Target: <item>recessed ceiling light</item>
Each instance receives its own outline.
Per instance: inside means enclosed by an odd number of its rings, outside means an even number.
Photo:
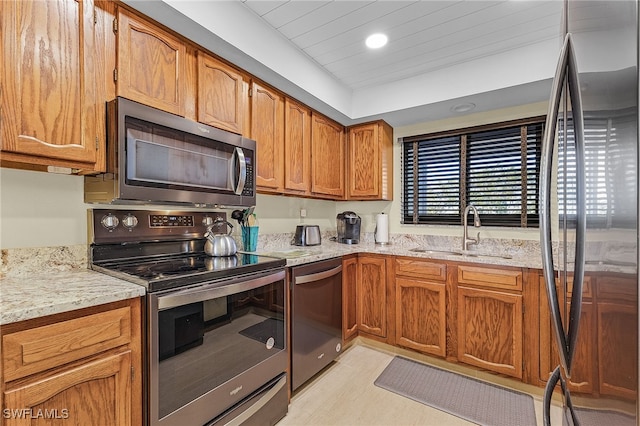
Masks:
[[[467,112],[473,110],[477,106],[473,103],[469,102],[470,103],[463,103],[457,104],[451,107],[450,109],[452,112],[461,113]]]
[[[388,39],[386,35],[381,33],[375,33],[366,38],[366,42],[365,42],[368,48],[375,49],[382,47],[387,44]]]

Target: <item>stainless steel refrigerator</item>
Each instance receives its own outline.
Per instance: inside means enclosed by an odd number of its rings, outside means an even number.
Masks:
[[[544,402],[544,424],[625,426],[639,424],[638,405],[638,173],[638,1],[565,0],[562,21],[564,35],[550,102],[542,151],[540,182],[540,227],[544,282],[547,304],[541,294],[541,377],[548,377]],[[562,416],[551,415],[552,395],[562,403]]]

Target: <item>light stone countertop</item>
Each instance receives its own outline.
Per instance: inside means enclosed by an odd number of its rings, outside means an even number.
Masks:
[[[87,269],[87,245],[72,246],[17,249],[2,249],[0,271],[0,325],[141,296],[145,295],[145,287]],[[292,234],[268,234],[259,236],[258,250],[253,254],[286,257],[288,267],[356,253],[369,253],[501,266],[522,267],[536,269],[542,268],[538,241],[490,239],[482,240],[480,245],[471,247],[470,253],[492,255],[497,257],[452,254],[445,251],[460,251],[460,238],[404,234],[391,236],[390,245],[375,245],[372,234],[364,234],[359,244],[351,245],[331,241],[332,234],[325,233],[319,246],[300,247],[291,245]],[[587,270],[606,270],[623,272],[630,268],[593,266],[587,266]],[[612,247],[603,245],[594,248],[604,252],[612,252]],[[415,248],[430,249],[435,251],[422,253],[410,251]]]
[[[145,295],[145,288],[110,276],[87,269],[71,269],[71,270],[4,277],[0,279],[0,325],[5,325],[11,323],[108,303],[116,301],[139,297]]]
[[[322,244],[318,246],[293,246],[288,240],[271,238],[265,235],[255,254],[287,258],[287,266],[294,266],[354,253],[365,253],[413,257],[420,258],[484,264],[488,265],[522,267],[537,269],[542,269],[541,258],[537,241],[507,240],[489,240],[483,241],[481,246],[471,248],[465,255],[455,254],[450,252],[462,252],[455,239],[451,239],[447,237],[437,238],[432,237],[427,240],[421,236],[404,235],[393,238],[389,245],[378,245],[366,238],[358,244],[349,245],[331,241],[323,235]],[[420,248],[429,250],[425,252],[415,252],[410,250]]]

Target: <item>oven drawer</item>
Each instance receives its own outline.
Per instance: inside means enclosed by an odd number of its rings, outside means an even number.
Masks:
[[[117,309],[4,335],[2,340],[3,350],[4,380],[10,381],[69,363],[106,350],[130,343],[131,339],[131,310],[129,306]]]

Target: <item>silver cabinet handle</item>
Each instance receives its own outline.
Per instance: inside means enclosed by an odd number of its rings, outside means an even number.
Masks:
[[[342,264],[340,266],[324,271],[312,274],[304,275],[295,277],[294,282],[296,285],[301,284],[317,281],[323,279],[336,275],[342,271]]]
[[[247,175],[246,166],[246,159],[243,151],[241,147],[236,147],[234,151],[234,156],[238,157],[239,169],[240,167],[239,174],[239,178],[238,183],[234,191],[235,195],[240,195],[243,191],[246,180]]]

